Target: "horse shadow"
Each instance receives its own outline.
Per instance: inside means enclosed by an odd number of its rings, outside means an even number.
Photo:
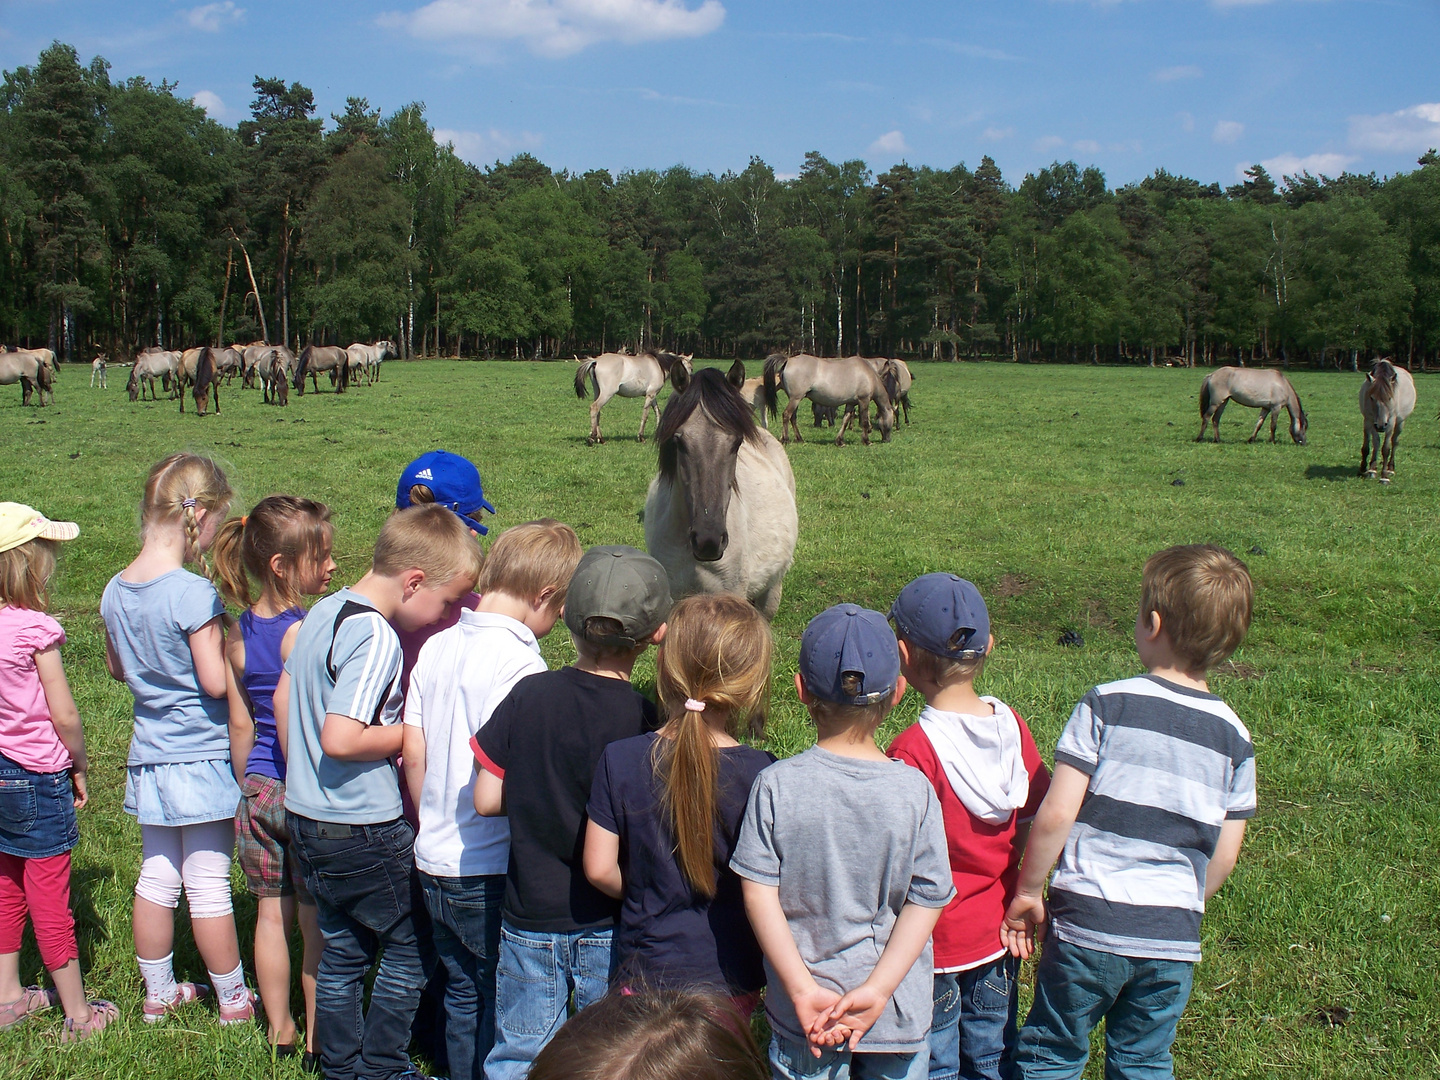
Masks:
[[[1350,479],[1354,477],[1356,473],[1355,467],[1348,465],[1328,465],[1312,464],[1306,467],[1305,475],[1307,479],[1315,480],[1338,481]]]

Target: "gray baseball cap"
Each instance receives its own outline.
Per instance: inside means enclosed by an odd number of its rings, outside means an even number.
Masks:
[[[582,557],[570,581],[565,601],[565,624],[576,637],[596,644],[623,648],[634,647],[649,638],[667,619],[672,603],[667,574],[661,564],[649,555],[633,547],[622,545],[603,545],[590,548]],[[606,616],[620,623],[624,632],[597,639],[584,633],[587,619]]]

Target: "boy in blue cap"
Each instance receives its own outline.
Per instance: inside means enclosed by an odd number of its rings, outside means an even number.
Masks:
[[[930,935],[943,908],[954,895],[939,799],[922,774],[885,756],[875,743],[875,732],[905,691],[896,640],[883,614],[843,603],[812,618],[802,638],[796,689],[817,727],[817,744],[808,751],[764,769],[754,784],[731,866],[741,878],[747,912],[766,960],[767,1014],[773,1033],[769,1056],[776,1080],[824,1075],[831,1080],[923,1080],[927,1074],[932,982]]]

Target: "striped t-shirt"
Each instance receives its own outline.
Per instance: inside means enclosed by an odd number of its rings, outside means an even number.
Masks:
[[[1048,892],[1053,932],[1074,945],[1133,957],[1198,961],[1207,867],[1225,820],[1253,817],[1257,803],[1254,753],[1250,735],[1235,713],[1218,697],[1147,675],[1105,684],[1090,691],[1076,707],[1057,745],[1055,760],[1090,776],[1086,797],[1063,850]]]

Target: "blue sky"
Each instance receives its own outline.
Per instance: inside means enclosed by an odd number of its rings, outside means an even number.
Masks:
[[[482,164],[526,149],[558,169],[664,167],[679,162],[701,170],[741,169],[756,154],[782,174],[796,173],[809,149],[836,160],[860,157],[878,171],[900,160],[943,167],[992,155],[1011,182],[1057,158],[1099,165],[1114,186],[1161,168],[1229,185],[1248,162],[1265,161],[1274,173],[1409,170],[1427,146],[1440,146],[1440,3],[1435,0],[852,0],[179,0],[0,0],[0,66],[12,70],[57,38],[111,61],[113,78],[169,79],[227,124],[247,114],[254,74],[277,75],[312,87],[323,115],[342,110],[347,95],[362,95],[387,112],[415,99],[427,103],[429,121],[467,159]]]

